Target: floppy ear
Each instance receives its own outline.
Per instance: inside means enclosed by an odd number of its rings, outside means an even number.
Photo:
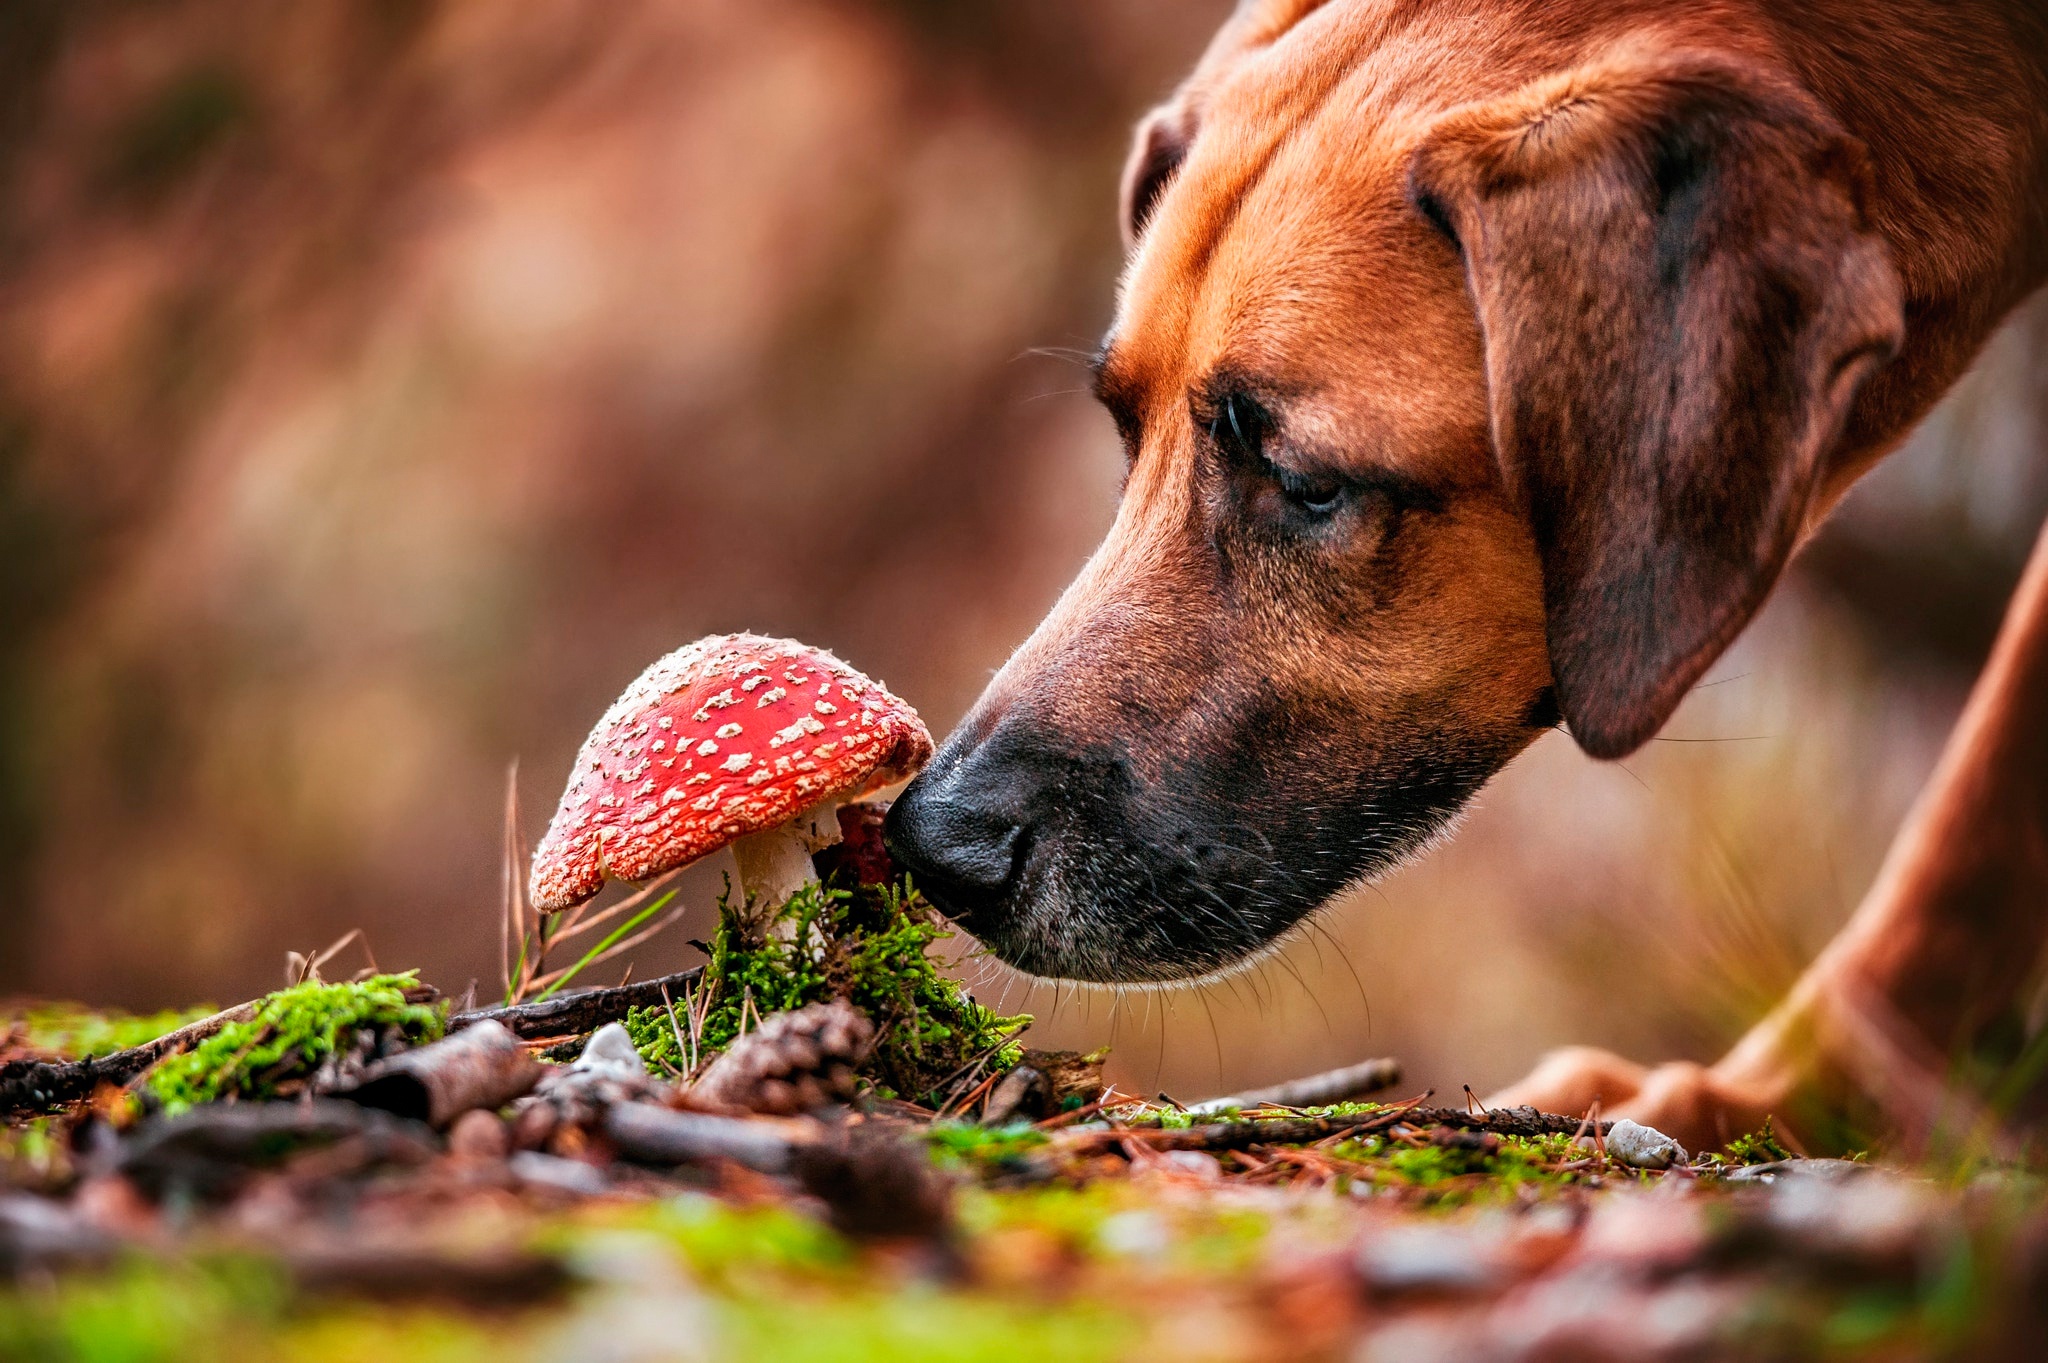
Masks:
[[[1885,243],[1864,226],[1865,152],[1799,90],[1726,58],[1683,54],[1586,67],[1446,116],[1427,133],[1410,167],[1413,201],[1460,244],[1484,337],[1494,442],[1507,484],[1525,502],[1542,562],[1549,652],[1560,707],[1581,747],[1597,757],[1621,757],[1647,740],[1763,601],[1795,543],[1816,482],[1862,381],[1894,353],[1902,337],[1901,290]]]
[[[1123,173],[1120,196],[1120,220],[1126,250],[1134,247],[1158,199],[1183,163],[1194,136],[1194,118],[1182,104],[1172,103],[1153,109],[1140,123]]]

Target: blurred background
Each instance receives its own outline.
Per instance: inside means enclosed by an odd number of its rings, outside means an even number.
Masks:
[[[1044,351],[1090,347],[1108,318],[1119,249],[1112,205],[1129,126],[1192,63],[1228,0],[677,0],[475,6],[424,0],[9,1],[0,7],[0,990],[139,1007],[244,998],[278,983],[286,950],[313,951],[358,926],[383,966],[415,966],[450,993],[497,980],[502,804],[513,759],[529,839],[544,826],[585,729],[645,662],[698,634],[748,627],[829,646],[908,697],[942,733],[1054,598],[1111,521],[1121,457],[1078,367]],[[984,998],[1039,1015],[1042,1044],[1113,1045],[1125,1088],[1192,1097],[1384,1053],[1405,1058],[1415,1087],[1501,1084],[1552,1044],[1593,1041],[1645,1058],[1712,1055],[1757,1015],[1855,904],[1956,713],[2048,500],[2048,309],[2020,313],[1913,443],[1862,487],[1658,743],[1623,764],[1594,764],[1553,733],[1488,788],[1451,845],[1333,910],[1277,957],[1225,982],[1167,993],[1055,988],[968,963]],[[640,975],[690,963],[709,910],[639,954]]]

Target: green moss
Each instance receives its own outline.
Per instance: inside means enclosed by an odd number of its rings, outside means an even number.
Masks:
[[[1252,1272],[1278,1243],[1303,1253],[1345,1242],[1356,1233],[1343,1199],[1327,1198],[1288,1203],[1201,1197],[1160,1197],[1155,1190],[1124,1180],[1103,1180],[1082,1185],[1052,1184],[1005,1190],[971,1188],[962,1192],[957,1211],[972,1244],[985,1249],[1019,1236],[1051,1245],[1064,1260],[1114,1268],[1135,1266],[1182,1280],[1227,1282]]]
[[[997,1174],[1022,1170],[1031,1155],[1049,1143],[1045,1134],[1026,1124],[986,1127],[972,1123],[947,1121],[935,1123],[923,1130],[922,1135],[936,1163],[944,1168],[961,1169],[984,1174]]]
[[[515,1313],[502,1313],[488,1324],[465,1314],[419,1307],[320,1302],[295,1297],[283,1266],[249,1256],[137,1257],[103,1272],[47,1280],[0,1292],[0,1359],[39,1363],[213,1363],[230,1358],[242,1363],[352,1363],[367,1359],[403,1359],[407,1363],[503,1363],[517,1331],[528,1323]]]
[[[1719,1157],[1728,1164],[1742,1166],[1777,1162],[1795,1157],[1776,1137],[1773,1120],[1767,1116],[1762,1127],[1758,1131],[1731,1140]]]
[[[1057,1300],[1041,1302],[989,1293],[869,1292],[803,1296],[796,1301],[760,1296],[724,1304],[717,1317],[730,1357],[765,1363],[1006,1363],[1021,1359],[1056,1359],[1069,1363],[1128,1359],[1142,1337],[1142,1324],[1132,1314],[1099,1302]]]
[[[989,1073],[1014,1067],[1022,1052],[1014,1037],[1031,1021],[1028,1016],[1003,1017],[975,1002],[937,968],[928,949],[951,933],[907,879],[889,886],[810,885],[797,893],[767,924],[755,925],[724,900],[703,987],[711,991],[700,1042],[704,1055],[724,1049],[758,1017],[843,997],[874,1021],[879,1040],[863,1071],[878,1093],[936,1104],[942,1087],[980,1062]],[[673,1071],[683,1068],[668,1010],[653,1007],[630,1014],[625,1024],[650,1065]]]
[[[1612,1164],[1601,1170],[1573,1167],[1588,1153],[1568,1135],[1500,1136],[1491,1142],[1466,1144],[1414,1144],[1376,1135],[1337,1144],[1330,1153],[1349,1166],[1348,1181],[1386,1190],[1418,1193],[1430,1204],[1450,1206],[1512,1199],[1525,1186],[1543,1189],[1567,1186],[1595,1175],[1610,1181],[1630,1175]]]
[[[184,1360],[257,1357],[259,1336],[283,1306],[283,1270],[248,1259],[221,1260],[203,1264],[139,1259],[102,1274],[64,1278],[35,1289],[0,1295],[0,1359],[37,1360],[41,1363],[180,1363]]]
[[[413,972],[344,983],[309,982],[266,996],[250,1021],[231,1024],[189,1052],[167,1058],[150,1072],[145,1084],[170,1113],[225,1098],[269,1098],[311,1075],[323,1061],[356,1045],[358,1032],[391,1034],[414,1046],[441,1037],[445,1027],[445,1005],[409,1002],[406,991],[418,988]]]
[[[733,1205],[703,1194],[683,1194],[646,1207],[624,1209],[606,1224],[648,1231],[677,1249],[695,1273],[717,1282],[729,1273],[836,1274],[854,1265],[857,1256],[849,1243],[823,1223],[780,1204]]]
[[[10,1034],[33,1051],[68,1058],[104,1055],[143,1044],[218,1010],[208,1005],[136,1016],[116,1009],[92,1009],[76,1003],[55,1002],[30,1005],[0,1021],[0,1037]]]
[[[574,1259],[580,1246],[602,1245],[635,1261],[659,1264],[661,1249],[671,1250],[703,1293],[716,1345],[704,1353],[720,1358],[849,1363],[911,1363],[915,1360],[1107,1359],[1129,1357],[1143,1325],[1132,1313],[1094,1300],[1020,1299],[1013,1293],[940,1287],[929,1280],[881,1272],[849,1242],[813,1218],[771,1203],[739,1207],[704,1195],[686,1194],[649,1205],[603,1209],[557,1231],[560,1248]],[[597,1294],[579,1308],[585,1318],[614,1311],[616,1299]]]

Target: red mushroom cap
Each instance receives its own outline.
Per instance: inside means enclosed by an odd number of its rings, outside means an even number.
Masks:
[[[829,654],[789,640],[742,634],[703,638],[662,658],[641,674],[597,724],[579,752],[569,785],[535,855],[530,880],[533,903],[547,913],[572,907],[598,893],[606,877],[640,882],[695,861],[751,833],[775,827],[828,798],[851,799],[914,774],[932,755],[932,738],[913,709],[882,686]]]

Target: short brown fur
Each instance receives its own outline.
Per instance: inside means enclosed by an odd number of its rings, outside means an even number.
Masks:
[[[1732,0],[1251,0],[1228,22],[1180,93],[1141,125],[1122,199],[1132,250],[1098,383],[1130,448],[1130,482],[1109,539],[908,798],[891,836],[943,886],[968,822],[1008,830],[989,869],[955,877],[958,900],[999,952],[1033,969],[1111,979],[1186,973],[1256,949],[1341,884],[1409,852],[1560,712],[1590,753],[1618,757],[1644,742],[1761,604],[1795,546],[1952,383],[2000,318],[2048,274],[2048,23],[2027,0],[1821,0],[1793,8]],[[2011,994],[2048,930],[2048,540],[1954,747],[1870,904],[1780,1013],[1721,1067],[1641,1070],[1593,1051],[1558,1056],[1509,1097],[1573,1109],[1597,1099],[1704,1141],[1873,1067],[1871,1028],[1944,1054]],[[1077,878],[1141,868],[1160,903],[1083,897]],[[1054,770],[1092,813],[1051,812],[1022,769]],[[975,782],[1014,792],[963,813]],[[1300,813],[1323,790],[1353,807]]]

